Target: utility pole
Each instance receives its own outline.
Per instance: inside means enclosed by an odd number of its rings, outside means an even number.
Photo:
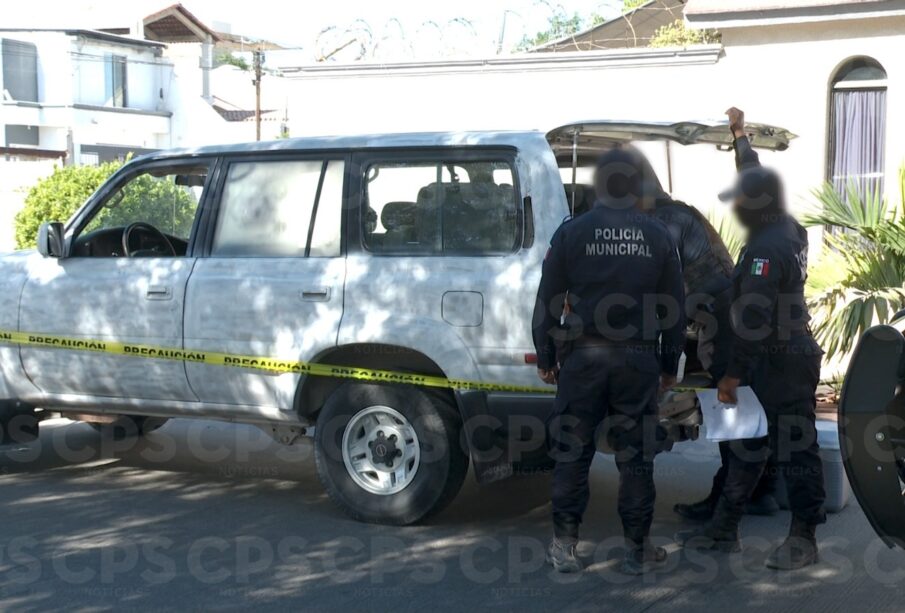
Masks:
[[[263,53],[262,49],[258,49],[253,52],[253,62],[255,77],[253,82],[255,86],[255,114],[256,136],[257,141],[261,141],[261,81],[262,75]]]
[[[507,23],[507,17],[510,10],[504,10],[503,15],[501,29],[499,36],[496,54],[499,55],[502,53],[505,35]]]
[[[507,25],[507,18],[510,13],[518,17],[524,21],[521,15],[515,11],[509,9],[505,9],[503,13],[502,23],[497,46],[496,53],[499,56],[503,51],[503,47],[506,33]]]

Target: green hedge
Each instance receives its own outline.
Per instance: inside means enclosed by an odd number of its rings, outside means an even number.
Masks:
[[[78,166],[56,167],[51,175],[38,181],[29,191],[24,206],[15,218],[15,233],[17,249],[35,248],[38,228],[44,221],[67,221],[105,181],[123,165],[119,162],[109,162],[96,166]],[[181,237],[188,237],[193,222],[196,205],[194,198],[187,190],[175,185],[171,177],[159,179],[146,174],[134,179],[123,188],[119,202],[113,201],[91,222],[88,229],[122,226],[138,221],[146,222],[169,234]]]
[[[15,217],[15,234],[17,249],[35,248],[38,229],[44,221],[66,221],[97,189],[108,177],[120,167],[119,163],[111,162],[96,166],[76,166],[56,167],[51,175],[40,180],[30,189],[26,197],[24,207]]]

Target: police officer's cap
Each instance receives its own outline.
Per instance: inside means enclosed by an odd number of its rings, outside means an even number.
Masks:
[[[729,202],[739,199],[754,202],[760,202],[766,205],[770,203],[777,207],[781,206],[782,200],[782,189],[779,176],[774,170],[760,166],[756,166],[742,170],[738,175],[734,185],[719,194],[720,201]]]

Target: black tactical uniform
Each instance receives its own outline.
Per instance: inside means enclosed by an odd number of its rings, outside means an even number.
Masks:
[[[823,504],[825,497],[822,466],[819,456],[815,423],[816,396],[822,353],[808,328],[809,316],[804,295],[807,274],[808,240],[806,230],[778,206],[775,210],[764,205],[751,229],[748,242],[739,259],[734,276],[735,305],[733,310],[734,342],[727,375],[741,378],[750,375],[753,388],[766,410],[780,468],[787,485],[791,509],[795,517],[811,525],[825,522]],[[750,146],[747,137],[736,140],[737,166],[742,170],[759,167],[758,155]],[[761,330],[769,332],[765,337]]]
[[[718,233],[697,209],[673,198],[663,190],[658,178],[646,158],[642,158],[644,162],[645,197],[645,209],[664,223],[675,241],[680,255],[686,294],[686,313],[695,324],[699,333],[699,358],[714,380],[718,380],[724,373],[728,363],[731,338],[729,331],[729,307],[731,300],[732,259]]]
[[[680,254],[686,291],[686,310],[698,331],[698,357],[715,383],[726,374],[732,343],[730,312],[733,290],[733,261],[720,236],[709,222],[697,209],[673,198],[663,190],[653,170],[648,166],[648,190],[652,192],[652,214],[664,223],[675,240]],[[720,443],[721,467],[714,476],[711,492],[705,500],[692,504],[677,504],[674,509],[681,515],[698,520],[710,519],[726,479],[729,443]],[[751,498],[758,501],[766,501],[775,506],[769,511],[776,512],[774,496],[779,470],[772,453],[763,474]]]
[[[822,352],[810,333],[804,291],[807,274],[807,233],[785,210],[778,178],[774,172],[760,167],[758,157],[744,136],[735,141],[739,180],[735,189],[720,198],[742,198],[743,206],[736,207],[736,213],[749,231],[748,242],[734,270],[732,315],[733,343],[727,376],[749,381],[768,414],[769,439],[734,441],[731,445],[723,493],[711,524],[700,533],[737,549],[737,528],[746,503],[757,485],[772,445],[787,487],[794,522],[789,536],[813,541],[814,526],[825,521],[823,506],[825,493],[815,425],[816,392]],[[686,533],[679,538],[687,542],[692,533]],[[768,564],[778,568],[777,563],[772,557]]]
[[[618,506],[626,538],[640,546],[649,533],[654,505],[653,458],[657,450],[655,418],[659,373],[675,374],[684,342],[684,292],[676,245],[662,223],[639,210],[640,181],[623,176],[608,182],[598,166],[598,202],[592,210],[560,227],[553,237],[538,292],[533,332],[539,368],[549,370],[557,365],[553,340],[565,334],[573,347],[561,366],[555,410],[549,424],[551,451],[556,461],[552,494],[555,537],[575,540],[589,498],[588,473],[595,451],[596,430],[606,418],[602,432],[615,452],[620,475]],[[635,157],[619,150],[607,153],[600,163],[637,164]],[[572,309],[565,329],[559,325],[566,292]]]

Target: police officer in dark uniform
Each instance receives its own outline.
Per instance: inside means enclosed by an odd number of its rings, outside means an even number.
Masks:
[[[728,363],[731,334],[727,333],[729,326],[728,312],[731,299],[731,278],[734,265],[728,250],[717,232],[697,209],[674,198],[663,189],[657,176],[648,160],[639,152],[643,160],[645,184],[644,210],[664,223],[675,241],[680,255],[686,292],[686,314],[699,330],[698,358],[715,380],[722,377]]]
[[[627,543],[623,572],[639,574],[661,566],[666,561],[666,551],[647,542],[654,509],[653,459],[663,434],[657,431],[655,415],[658,387],[673,386],[684,341],[684,294],[680,264],[675,243],[663,224],[640,210],[643,178],[638,156],[620,148],[602,154],[595,172],[596,204],[592,210],[558,228],[544,263],[538,294],[533,329],[540,378],[547,383],[559,382],[555,408],[548,425],[551,449],[555,462],[552,491],[554,535],[547,558],[559,572],[580,571],[581,565],[575,554],[580,524],[589,499],[588,473],[595,451],[598,425],[615,453],[620,476],[618,507]],[[558,366],[554,340],[567,338],[572,349]],[[564,329],[560,323],[567,292],[571,309]]]
[[[774,171],[762,167],[744,132],[744,114],[734,107],[728,111],[739,173],[735,186],[720,197],[734,201],[734,212],[748,232],[748,241],[735,268],[732,312],[733,344],[727,372],[718,385],[718,400],[731,404],[737,401],[736,391],[742,379],[748,379],[766,411],[769,424],[769,438],[732,442],[723,491],[710,523],[699,530],[677,533],[677,540],[688,548],[739,551],[738,527],[744,508],[762,473],[771,445],[786,483],[792,516],[789,538],[767,558],[767,567],[788,570],[800,568],[817,562],[816,525],[825,522],[824,504],[825,492],[815,424],[816,393],[822,353],[808,327],[809,316],[804,296],[807,267],[808,238],[805,230],[786,211],[779,177]]]
[[[729,363],[732,335],[729,312],[732,299],[732,277],[734,263],[721,237],[704,216],[695,208],[674,198],[664,190],[655,172],[646,157],[638,151],[644,164],[645,190],[644,209],[664,223],[676,242],[680,256],[686,293],[686,313],[698,332],[698,359],[716,384],[725,374]],[[691,504],[675,504],[674,509],[677,514],[694,521],[710,521],[719,499],[726,476],[729,444],[724,442],[719,445],[722,465],[714,477],[711,491],[707,498]],[[774,497],[778,472],[773,454],[746,508],[746,513],[758,515],[773,515],[780,509]]]

